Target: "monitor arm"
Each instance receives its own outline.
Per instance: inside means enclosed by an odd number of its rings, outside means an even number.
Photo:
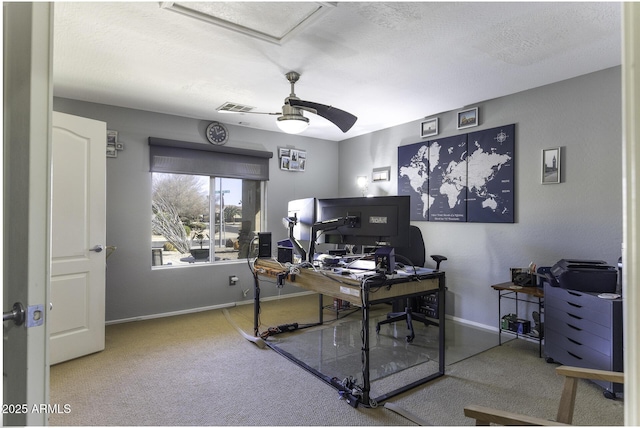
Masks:
[[[293,233],[294,227],[298,222],[297,215],[292,216],[294,217],[283,217],[283,223],[288,227],[289,231],[289,239],[295,249],[301,257],[301,260],[304,261],[307,255],[305,250],[303,249],[298,240],[294,237]]]
[[[348,215],[346,216],[317,222],[313,224],[312,228],[309,252],[309,262],[313,263],[313,259],[315,251],[315,242],[317,238],[316,234],[320,231],[334,230],[342,226],[355,227],[359,220],[358,216],[352,216]]]

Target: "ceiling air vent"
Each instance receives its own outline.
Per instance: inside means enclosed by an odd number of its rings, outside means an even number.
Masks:
[[[240,112],[240,113],[244,112],[248,112],[252,111],[255,107],[248,106],[235,103],[227,102],[226,102],[215,110],[219,112]]]

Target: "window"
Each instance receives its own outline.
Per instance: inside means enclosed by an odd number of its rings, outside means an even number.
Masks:
[[[191,143],[150,138],[150,159],[152,178],[152,266],[192,265],[228,260],[245,259],[257,255],[257,234],[264,223],[264,191],[268,173],[268,161],[272,153]]]
[[[255,256],[257,246],[254,240],[261,228],[261,181],[179,174],[152,173],[152,247],[155,251],[154,265],[184,265],[214,261],[240,259]]]

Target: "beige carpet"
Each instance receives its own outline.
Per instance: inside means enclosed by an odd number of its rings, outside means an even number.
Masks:
[[[196,314],[107,326],[105,351],[51,367],[51,404],[70,405],[71,413],[50,415],[50,425],[81,425],[172,426],[178,425],[295,426],[415,425],[411,421],[384,407],[354,409],[339,398],[336,390],[268,348],[262,349],[242,338],[223,316],[221,309]],[[550,418],[554,417],[562,379],[554,374],[554,366],[537,357],[537,344],[516,340],[448,366],[444,377],[390,400],[395,404],[434,425],[473,425],[473,421],[464,417],[463,406],[474,403]],[[584,425],[623,425],[623,400],[607,400],[595,384],[582,382],[579,388],[574,423]],[[293,315],[300,322],[314,322],[317,315],[317,298],[312,296],[263,303],[262,320],[264,328],[291,320]],[[228,310],[235,321],[249,332],[253,321],[252,307],[240,307]]]

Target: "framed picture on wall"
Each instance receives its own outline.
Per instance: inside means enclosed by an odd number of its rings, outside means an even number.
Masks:
[[[117,150],[115,145],[108,144],[106,147],[106,157],[116,158],[117,156]]]
[[[457,113],[457,129],[462,129],[471,127],[478,126],[479,122],[478,117],[478,107],[461,111]]]
[[[280,169],[285,170],[290,170],[291,162],[291,158],[288,156],[284,156],[280,158]]]
[[[290,148],[279,148],[278,153],[279,158],[286,157],[290,156]]]
[[[280,170],[304,172],[306,168],[307,156],[306,150],[301,150],[293,148],[278,148],[278,155],[280,159]]]
[[[421,137],[423,138],[431,136],[434,136],[438,134],[438,118],[434,118],[425,120],[421,124]]]
[[[556,148],[544,149],[542,151],[541,180],[541,184],[556,184],[560,183],[561,175],[561,147]]]

